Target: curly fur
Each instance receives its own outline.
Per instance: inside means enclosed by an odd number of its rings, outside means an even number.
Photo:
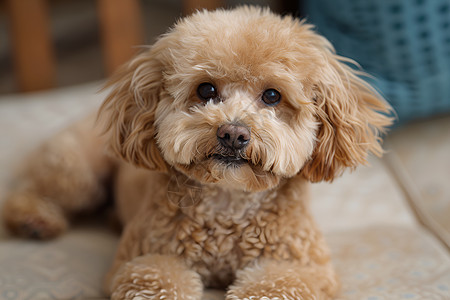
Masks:
[[[308,182],[331,181],[346,169],[365,163],[368,153],[382,154],[380,135],[392,121],[385,114],[391,109],[370,86],[360,78],[360,73],[347,65],[350,60],[337,56],[328,41],[314,32],[312,26],[291,17],[278,17],[265,8],[241,7],[233,10],[202,11],[181,20],[166,34],[123,67],[109,83],[111,91],[99,111],[99,118],[105,126],[103,139],[94,140],[92,131],[86,130],[77,140],[81,146],[72,147],[63,137],[73,135],[74,129],[68,129],[50,143],[58,145],[58,155],[72,164],[58,163],[54,169],[46,167],[53,159],[44,148],[36,154],[44,160],[39,164],[28,163],[23,176],[29,184],[20,184],[7,200],[4,211],[7,227],[20,234],[29,235],[29,227],[40,237],[54,236],[65,230],[67,217],[104,201],[99,191],[109,174],[113,174],[118,216],[125,227],[114,263],[105,282],[105,290],[115,299],[200,299],[203,286],[228,287],[227,299],[331,299],[338,291],[338,281],[331,265],[327,247],[309,212]],[[216,138],[217,129],[224,124],[239,124],[249,129],[251,136],[249,145],[235,154],[247,161],[237,167],[211,158],[215,154],[230,155]],[[219,92],[219,98],[205,103],[196,94],[197,86],[204,82],[214,83]],[[283,96],[277,106],[266,106],[261,99],[263,91],[270,88],[277,89]],[[53,182],[38,181],[36,169],[49,169]],[[106,144],[121,161],[116,161],[100,151]],[[43,212],[47,207],[58,211],[59,223]],[[63,183],[69,177],[74,186]]]

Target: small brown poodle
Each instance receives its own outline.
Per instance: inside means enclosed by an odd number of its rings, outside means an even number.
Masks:
[[[310,213],[308,188],[309,182],[331,181],[344,170],[365,162],[369,152],[381,156],[380,135],[391,122],[389,105],[347,63],[352,62],[336,55],[328,40],[313,31],[312,26],[291,17],[279,17],[266,9],[241,7],[233,10],[202,11],[181,20],[152,46],[127,63],[109,83],[110,92],[99,112],[99,119],[104,125],[102,130],[94,129],[95,116],[74,125],[43,145],[27,162],[24,173],[6,201],[3,212],[7,227],[16,234],[45,238],[54,237],[63,232],[74,215],[97,207],[106,201],[106,182],[112,180],[118,217],[124,226],[115,260],[105,282],[105,289],[113,299],[201,299],[203,287],[228,287],[226,299],[332,299],[338,289],[338,281],[331,265],[328,248]],[[104,153],[109,148],[120,160]]]

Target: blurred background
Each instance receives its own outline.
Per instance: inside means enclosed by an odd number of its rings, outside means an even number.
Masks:
[[[309,22],[314,24],[319,32],[327,37],[336,48],[338,54],[355,59],[373,78],[368,79],[393,106],[397,113],[398,124],[450,112],[450,0],[444,0],[281,0],[126,0],[0,0],[0,94],[35,91],[80,84],[106,78],[119,66],[130,58],[138,49],[137,45],[150,45],[179,18],[202,8],[233,7],[244,4],[270,7],[275,12],[307,18]]]
[[[151,45],[157,36],[163,33],[179,18],[194,11],[198,8],[232,7],[241,4],[249,4],[267,6],[280,13],[296,13],[298,6],[297,1],[255,0],[244,1],[198,0],[98,0],[0,0],[0,94],[33,91],[78,84],[105,78],[118,66],[130,58],[136,50],[133,45]]]

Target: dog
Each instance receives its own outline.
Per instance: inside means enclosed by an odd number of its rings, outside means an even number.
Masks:
[[[310,213],[308,187],[310,182],[331,181],[345,170],[364,163],[369,153],[382,155],[381,137],[391,123],[391,108],[373,88],[361,78],[362,72],[348,66],[352,61],[337,55],[328,41],[314,31],[313,26],[289,16],[279,16],[266,9],[244,6],[230,10],[200,11],[177,22],[174,27],[125,65],[108,83],[109,92],[96,117],[92,116],[64,131],[43,145],[27,162],[23,174],[5,202],[3,213],[6,226],[15,234],[50,239],[67,230],[72,216],[97,208],[107,200],[106,182],[112,182],[117,215],[124,227],[115,259],[105,281],[105,290],[112,299],[201,299],[204,287],[227,288],[226,299],[332,299],[339,289],[338,279],[331,264],[328,248]]]

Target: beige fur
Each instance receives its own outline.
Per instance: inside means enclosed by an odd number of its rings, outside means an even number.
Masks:
[[[331,265],[327,247],[309,212],[308,181],[331,181],[344,170],[365,162],[369,152],[381,156],[380,135],[392,120],[383,115],[391,109],[370,86],[358,77],[359,73],[344,63],[349,61],[336,55],[328,41],[314,32],[311,26],[290,17],[280,17],[260,8],[243,7],[229,11],[200,12],[181,20],[165,35],[122,68],[110,82],[111,92],[100,109],[99,118],[105,125],[105,136],[101,139],[80,124],[62,133],[49,142],[31,159],[19,184],[6,201],[4,215],[7,227],[19,234],[49,237],[59,234],[68,226],[68,217],[104,202],[103,183],[113,174],[118,215],[125,227],[114,263],[105,282],[105,290],[115,299],[200,299],[203,287],[228,287],[227,299],[331,299],[338,290],[338,281]],[[213,158],[213,154],[229,155],[216,136],[219,127],[225,124],[239,124],[249,129],[251,136],[248,146],[235,155],[247,160],[244,164],[231,166]],[[196,94],[197,87],[204,82],[215,84],[220,98],[204,102]],[[282,94],[279,105],[268,106],[260,98],[266,89],[276,89]],[[116,161],[101,152],[105,143],[122,161]]]

